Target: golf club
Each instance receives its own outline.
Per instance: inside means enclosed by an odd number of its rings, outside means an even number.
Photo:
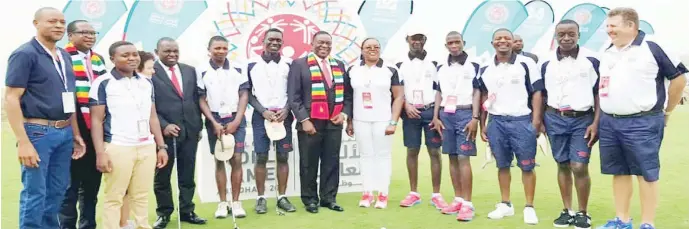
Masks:
[[[276,175],[274,181],[274,187],[276,199],[276,207],[275,205],[276,212],[279,216],[283,216],[286,214],[282,211],[281,211],[278,205],[279,201],[279,190],[278,174],[278,166],[277,155],[278,143],[276,140],[273,145],[276,157],[275,166]]]
[[[177,179],[178,192],[178,196],[179,194],[179,175],[177,159],[178,158],[177,151],[177,137],[174,137],[173,140],[173,145],[174,163],[175,169],[177,172],[176,181]],[[180,205],[179,201],[176,201],[177,212],[178,218],[177,216],[178,229],[181,229],[181,220]]]
[[[230,214],[231,214],[234,226],[234,229],[239,229],[239,227],[237,225],[236,216],[235,218],[234,211],[232,211],[233,201],[234,200],[231,200],[230,203]],[[221,139],[223,138],[218,138],[220,139],[221,149],[223,154],[225,153],[225,149],[223,140]],[[229,186],[228,191],[230,194],[230,196],[232,196],[232,182],[230,182]],[[222,163],[226,163],[226,160],[225,162]],[[229,198],[231,199],[233,198]],[[231,164],[230,165],[231,167]],[[226,171],[225,172],[226,174]],[[230,176],[231,178],[231,175]]]

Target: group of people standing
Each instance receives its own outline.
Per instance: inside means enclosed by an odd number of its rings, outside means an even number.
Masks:
[[[534,203],[536,182],[536,139],[542,134],[547,134],[558,169],[558,181],[564,206],[553,225],[561,227],[591,228],[591,217],[587,210],[590,182],[588,166],[592,146],[599,141],[602,173],[613,175],[616,216],[599,229],[632,229],[629,208],[632,190],[631,174],[638,176],[642,210],[641,229],[653,229],[660,166],[658,155],[668,117],[681,98],[687,68],[638,29],[638,14],[631,8],[618,8],[608,12],[608,32],[613,44],[602,53],[592,53],[578,46],[579,25],[570,19],[559,22],[554,31],[559,48],[539,60],[535,55],[521,52],[521,39],[505,28],[494,31],[491,42],[495,50],[494,60],[482,65],[464,51],[462,34],[452,31],[445,38],[448,57],[440,63],[429,59],[424,48],[427,38],[423,31],[411,30],[406,37],[410,52],[398,64],[380,59],[381,45],[374,37],[362,40],[360,61],[349,66],[331,56],[332,37],[324,30],[312,36],[312,51],[295,61],[280,54],[284,36],[279,29],[269,29],[264,34],[262,54],[242,65],[228,60],[228,41],[222,36],[213,36],[208,42],[209,61],[196,68],[179,62],[180,49],[173,38],[160,38],[155,49],[157,58],[126,41],[113,42],[108,51],[113,66],[109,71],[102,56],[92,51],[97,33],[86,20],[74,20],[67,25],[60,10],[41,7],[34,16],[37,35],[10,55],[6,81],[7,116],[18,142],[18,156],[22,166],[22,191],[20,197],[20,228],[77,228],[77,199],[80,207],[79,228],[95,228],[95,199],[104,180],[103,228],[151,228],[148,221],[148,194],[153,182],[157,203],[155,228],[166,228],[175,209],[170,180],[173,167],[177,163],[180,221],[204,225],[207,220],[194,213],[194,175],[197,146],[205,125],[212,154],[218,154],[216,144],[232,145],[230,164],[231,201],[227,201],[225,160],[216,160],[216,181],[220,198],[215,218],[247,216],[239,200],[246,125],[245,111],[250,104],[254,109],[251,122],[256,154],[257,197],[255,213],[267,213],[265,190],[266,163],[271,146],[276,149],[278,192],[276,206],[289,213],[297,210],[285,195],[289,168],[287,162],[292,149],[292,124],[296,122],[300,161],[301,199],[307,212],[317,213],[321,207],[340,212],[345,209],[336,202],[339,184],[339,154],[343,132],[355,137],[360,151],[364,190],[359,207],[387,208],[392,168],[392,141],[401,117],[411,192],[400,202],[400,207],[411,207],[422,202],[417,190],[418,158],[423,137],[431,162],[433,191],[430,203],[444,214],[456,214],[457,221],[473,220],[471,156],[477,156],[476,136],[489,144],[497,163],[501,200],[487,216],[493,220],[515,215],[510,193],[512,160],[521,170],[525,194],[524,223],[538,224]],[[454,198],[449,204],[440,195],[441,153],[448,155]],[[66,31],[70,42],[64,49],[55,46]],[[572,185],[577,189],[578,211],[572,209]],[[274,139],[275,128],[285,128],[284,138]]]

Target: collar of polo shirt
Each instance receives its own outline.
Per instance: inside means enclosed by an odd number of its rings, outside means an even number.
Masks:
[[[124,76],[118,71],[114,69],[111,72],[112,76],[117,80],[122,79]],[[136,71],[134,71],[133,74],[134,78],[139,79],[140,77]]]
[[[563,56],[561,53],[560,47],[558,47],[556,51],[556,55],[558,62],[567,56]],[[577,59],[579,51],[580,51],[579,46],[578,44],[574,49],[572,53],[573,55],[571,56],[572,58]]]
[[[458,56],[452,56],[450,53],[447,60],[448,66],[452,64],[450,63],[457,62],[462,65],[464,65],[465,64],[467,59],[468,59],[468,55],[466,52],[462,51]]]
[[[379,58],[375,66],[380,68],[383,67],[383,59],[381,58]],[[361,60],[360,65],[360,66],[364,66],[365,64],[365,60]]]
[[[646,34],[643,31],[639,30],[638,29],[638,34],[634,40],[628,45],[621,49],[619,50],[624,50],[632,46],[640,46],[642,43],[644,39]],[[615,45],[611,43],[609,47],[606,50],[606,51],[613,47]]]
[[[222,67],[224,70],[228,70],[230,69],[229,60],[226,58],[224,62]],[[221,67],[219,66],[211,59],[209,61],[211,67],[215,70],[216,70]]]
[[[408,56],[410,60],[412,60],[416,58],[420,60],[424,60],[427,55],[427,51],[426,50],[422,50],[424,51],[420,54],[416,54],[416,55],[411,52],[408,52]]]
[[[512,54],[509,60],[509,64],[513,64],[515,63],[517,58],[517,54],[516,53],[512,53]],[[497,53],[494,58],[494,60],[495,66],[499,65],[499,63],[497,57]]]

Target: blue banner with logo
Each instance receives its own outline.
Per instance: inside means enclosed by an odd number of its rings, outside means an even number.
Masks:
[[[520,35],[524,42],[524,51],[530,52],[543,35],[547,32],[548,28],[554,23],[554,13],[552,7],[546,2],[542,0],[534,0],[529,2],[525,6],[528,13],[528,18],[516,29],[515,34]]]
[[[589,41],[592,36],[597,32],[601,25],[605,25],[604,23],[606,19],[606,12],[602,8],[597,5],[589,3],[584,3],[575,6],[565,13],[561,20],[568,19],[573,20],[577,22],[580,26],[580,32],[579,43],[580,45],[585,44]]]
[[[359,17],[366,31],[368,37],[373,37],[379,40],[381,49],[381,53],[384,51],[390,37],[392,37],[406,22],[410,17],[413,12],[413,0],[400,0],[396,1],[384,0],[364,0],[358,11]]]
[[[101,39],[121,17],[121,16],[125,14],[127,10],[127,6],[123,0],[117,1],[92,0],[90,1],[78,1],[70,0],[63,9],[63,13],[68,23],[75,20],[87,20],[94,28],[97,33],[95,46],[98,45]],[[69,42],[67,34],[57,43],[58,47],[64,47]]]
[[[504,28],[515,31],[521,23],[527,19],[528,15],[526,8],[519,0],[489,0],[481,3],[474,11],[464,26],[463,33],[467,49],[475,48],[477,57],[485,54],[494,55],[494,50],[491,44],[492,36],[494,31],[500,28]]]
[[[644,20],[640,20],[639,29],[645,33],[649,35],[653,35],[654,34],[654,30],[651,24],[648,22]]]
[[[590,50],[596,51],[600,51],[601,49],[605,47],[605,45],[609,43],[609,37],[607,33],[607,15],[606,18],[597,29],[587,42],[585,43],[580,42],[579,44],[584,47]],[[601,7],[601,8],[604,12],[606,15],[610,10],[609,8],[605,7]]]
[[[158,39],[162,37],[169,37],[176,39],[195,21],[208,6],[206,1],[163,0],[145,1],[137,0],[133,5],[126,22],[124,29],[123,39],[136,44],[144,50],[151,51],[154,49]]]

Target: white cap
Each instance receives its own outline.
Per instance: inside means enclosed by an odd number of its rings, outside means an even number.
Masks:
[[[414,23],[409,22],[407,26],[407,36],[412,36],[418,34],[427,35],[424,27],[421,25]]]

